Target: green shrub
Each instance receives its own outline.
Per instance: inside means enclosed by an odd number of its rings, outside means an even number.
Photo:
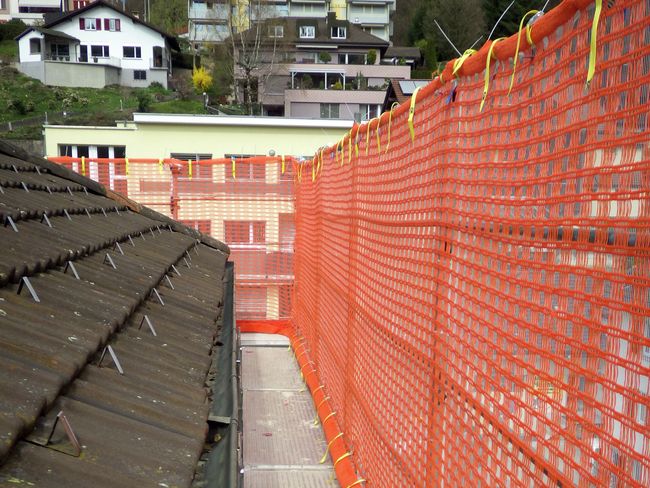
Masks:
[[[136,92],[136,96],[138,103],[138,112],[147,112],[151,105],[152,99],[149,93],[143,90]]]
[[[372,65],[375,64],[377,57],[377,52],[374,50],[370,50],[367,54],[367,63],[368,65]]]
[[[0,41],[5,40],[13,40],[20,34],[27,29],[28,26],[25,23],[18,19],[13,19],[3,24],[0,24]]]
[[[329,52],[324,51],[319,53],[319,60],[323,63],[328,63],[330,62],[332,58]]]

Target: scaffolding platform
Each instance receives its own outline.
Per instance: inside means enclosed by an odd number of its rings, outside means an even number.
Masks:
[[[293,354],[288,348],[288,340],[280,336],[259,334],[242,334],[243,440],[244,488],[282,488],[286,487],[307,488],[331,488],[339,486],[333,475],[333,466],[329,456],[323,465],[319,462],[325,452],[327,445],[320,423],[314,424],[316,413],[311,396],[305,386]]]

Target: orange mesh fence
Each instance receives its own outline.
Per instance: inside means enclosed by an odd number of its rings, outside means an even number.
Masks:
[[[327,400],[319,415],[328,430],[333,416],[344,441],[332,459],[351,452],[357,473],[336,469],[343,487],[356,483],[379,487],[442,486],[650,486],[649,374],[650,370],[650,137],[648,127],[650,72],[650,1],[614,1],[604,2],[568,1],[539,19],[520,36],[491,42],[463,62],[450,63],[436,80],[412,96],[415,100],[352,130],[337,146],[325,149],[303,166],[303,180],[296,185],[296,238],[294,311],[299,362],[317,403]],[[512,89],[513,55],[518,54]]]
[[[238,323],[243,324],[247,321],[286,321],[290,318],[293,281],[293,247],[295,230],[293,197],[294,159],[283,157],[268,158],[264,157],[192,161],[175,159],[99,158],[50,157],[51,159],[101,183],[106,187],[228,244],[231,250],[231,258],[236,268],[236,314]]]

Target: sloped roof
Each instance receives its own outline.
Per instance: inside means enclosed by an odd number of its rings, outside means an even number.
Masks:
[[[346,47],[385,49],[389,46],[388,42],[378,37],[366,32],[358,26],[347,21],[328,18],[307,18],[288,17],[264,20],[261,24],[260,36],[265,44],[275,43],[284,45],[309,44],[328,45]],[[330,30],[332,26],[341,26],[346,27],[346,39],[331,39]],[[274,25],[283,25],[284,31],[282,38],[270,38],[267,34],[267,28]],[[315,26],[315,37],[307,39],[299,36],[301,26]],[[247,39],[254,39],[257,35],[257,25],[241,34]]]
[[[61,23],[93,9],[101,6],[109,8],[131,19],[134,23],[142,25],[160,34],[166,38],[172,48],[176,50],[180,50],[180,47],[175,37],[142,20],[110,3],[103,0],[96,0],[85,6],[58,17],[44,25],[45,28],[51,28]],[[26,33],[22,33],[19,37],[23,36]]]
[[[32,30],[40,32],[47,36],[53,37],[75,41],[80,41],[75,37],[60,31],[55,30],[37,26],[32,26],[24,31],[18,36],[14,40],[18,40]]]
[[[0,485],[101,487],[190,486],[207,434],[209,371],[218,348],[223,299],[223,279],[229,251],[226,246],[123,198],[119,199],[99,185],[57,165],[27,157],[0,140],[0,240],[4,252],[0,253],[0,402]],[[73,442],[64,431],[67,420],[82,449],[77,458]]]

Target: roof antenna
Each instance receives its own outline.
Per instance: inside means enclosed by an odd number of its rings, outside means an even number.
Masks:
[[[456,52],[460,56],[462,56],[461,52],[458,49],[453,43],[444,31],[438,22],[435,19],[433,20],[436,25],[445,38]]]
[[[491,31],[488,37],[488,40],[490,40],[493,34],[500,22],[503,18],[505,15],[513,5],[515,3],[514,0],[506,7],[506,8],[498,19]]]

